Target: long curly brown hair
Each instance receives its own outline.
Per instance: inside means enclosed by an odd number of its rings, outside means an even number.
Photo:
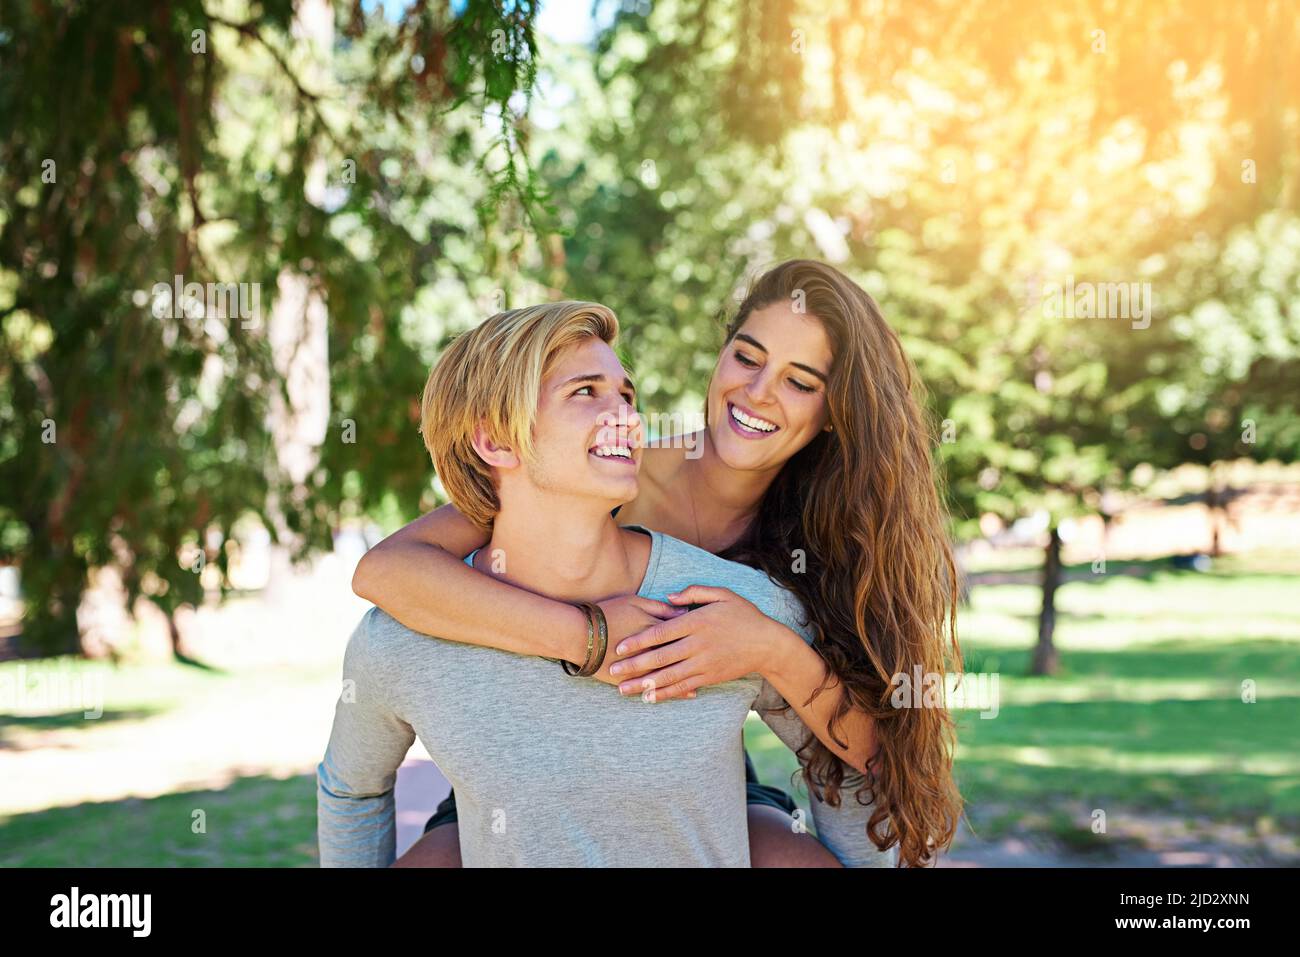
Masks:
[[[959,673],[963,662],[956,632],[957,576],[948,533],[942,479],[933,466],[931,446],[937,440],[924,407],[924,390],[897,336],[869,294],[832,266],[809,260],[791,260],[766,271],[753,284],[726,328],[725,349],[752,311],[802,298],[807,315],[821,321],[831,341],[834,359],[827,390],[831,431],[822,431],[787,462],[765,494],[754,521],[721,556],[756,567],[799,596],[816,629],[816,645],[831,673],[813,697],[839,681],[846,691],[829,728],[839,742],[844,718],[853,706],[874,717],[878,755],[865,776],[848,768],[813,735],[801,751],[809,787],[837,807],[847,770],[858,801],[875,805],[866,830],[880,851],[899,846],[899,866],[927,866],[952,842],[963,805],[953,774],[956,728],[947,707],[895,707],[891,702],[895,675],[945,675],[950,658]],[[796,572],[796,549],[803,550],[804,567]]]

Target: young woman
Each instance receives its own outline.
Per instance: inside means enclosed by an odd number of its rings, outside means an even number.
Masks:
[[[962,804],[952,776],[953,723],[946,708],[892,706],[895,675],[943,674],[951,661],[961,669],[956,634],[956,574],[930,454],[931,440],[911,363],[869,294],[823,262],[793,259],[759,277],[731,321],[709,385],[703,431],[644,449],[638,497],[618,511],[619,522],[643,525],[760,569],[801,599],[819,636],[812,650],[796,635],[726,589],[692,587],[674,598],[676,609],[630,595],[600,603],[610,625],[609,655],[598,677],[634,695],[651,686],[657,702],[757,671],[768,678],[814,734],[807,782],[836,806],[848,772],[854,799],[874,805],[867,832],[881,851],[898,845],[901,866],[924,866],[952,841]],[[586,627],[577,608],[495,581],[464,565],[463,557],[484,544],[487,536],[450,506],[441,507],[400,530],[370,551],[357,568],[353,590],[414,630],[520,653],[583,660]],[[829,854],[807,834],[792,834],[789,796],[750,782],[750,837],[753,866],[815,864]],[[454,866],[459,862],[453,797],[443,804],[407,863]]]

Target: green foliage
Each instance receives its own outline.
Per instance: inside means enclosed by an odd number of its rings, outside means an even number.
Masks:
[[[411,331],[405,313],[423,292],[482,269],[477,249],[454,244],[520,207],[531,217],[538,193],[522,157],[515,93],[527,94],[535,75],[534,4],[470,2],[458,20],[442,5],[416,3],[395,24],[353,6],[342,35],[328,51],[292,33],[293,3],[270,0],[239,10],[198,3],[105,4],[70,2],[5,6],[0,23],[0,396],[0,540],[8,560],[21,559],[28,611],[23,637],[46,652],[77,647],[74,615],[89,567],[120,564],[131,596],[144,592],[168,610],[202,597],[198,576],[176,558],[183,543],[201,543],[224,573],[232,524],[251,511],[306,549],[326,545],[343,509],[365,511],[396,493],[415,507],[426,485],[412,403],[427,369],[427,348],[446,339],[447,327]],[[289,474],[267,423],[288,386],[268,340],[267,323],[285,277],[302,276],[329,309],[330,428],[316,469],[306,478]],[[180,275],[185,283],[240,282],[259,286],[264,314],[247,323],[226,312],[160,308],[154,288]],[[358,440],[342,447],[339,423],[361,411]],[[496,133],[479,132],[489,116]]]
[[[588,87],[560,127],[590,146],[572,156],[556,141],[538,164],[573,228],[562,269],[545,273],[549,285],[612,305],[622,318],[650,408],[698,408],[717,340],[714,319],[747,273],[793,255],[832,259],[873,293],[903,337],[931,395],[939,449],[963,533],[987,510],[1012,518],[1043,508],[1056,517],[1095,509],[1101,488],[1125,483],[1133,467],[1237,455],[1294,456],[1295,403],[1297,274],[1291,250],[1300,163],[1300,31],[1284,3],[1259,3],[1248,18],[1215,4],[1155,3],[1135,9],[1075,2],[1042,11],[1014,3],[876,2],[869,17],[855,3],[656,4],[651,15],[625,14],[599,39]],[[1137,284],[1151,313],[1087,317],[1046,294],[1079,285]],[[1254,446],[1233,439],[1253,415],[1261,435]],[[1211,425],[1231,441],[1203,444]]]
[[[221,569],[231,525],[250,511],[306,549],[324,546],[342,518],[412,513],[435,502],[418,430],[418,396],[428,366],[451,336],[500,308],[557,296],[600,300],[619,312],[645,412],[698,411],[719,341],[719,323],[748,274],[794,255],[832,260],[876,296],[921,372],[960,535],[986,510],[1011,518],[1045,508],[1054,518],[1095,508],[1101,489],[1126,482],[1136,464],[1296,455],[1300,198],[1300,27],[1285,0],[1259,0],[1248,14],[1211,1],[1155,0],[1137,7],[1072,0],[1045,8],[1015,2],[743,0],[623,4],[589,49],[553,47],[535,36],[536,0],[409,5],[396,23],[340,3],[333,47],[322,51],[293,33],[293,3],[159,3],[144,7],[66,2],[0,13],[0,479],[0,559],[21,562],[32,615],[26,634],[45,648],[67,647],[86,570],[111,561],[126,568],[128,585],[169,607],[199,598],[197,578],[175,558],[182,544],[202,542]],[[328,308],[329,422],[306,477],[290,475],[269,422],[290,389],[265,332],[213,317],[156,319],[148,290],[180,273],[188,281],[258,282],[269,313],[286,278],[301,277]],[[1150,322],[1068,315],[1060,292],[1075,282],[1147,287]]]

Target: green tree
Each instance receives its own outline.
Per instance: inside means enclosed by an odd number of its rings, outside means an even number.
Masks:
[[[930,388],[961,535],[987,510],[1010,520],[1039,511],[1049,515],[1035,671],[1054,669],[1055,596],[1061,582],[1059,522],[1097,509],[1104,490],[1122,484],[1138,462],[1187,461],[1191,456],[1172,410],[1158,401],[1195,379],[1221,404],[1225,382],[1192,372],[1206,361],[1205,343],[1180,332],[1179,310],[1205,309],[1216,294],[1187,278],[1201,258],[1182,241],[1190,232],[1202,249],[1271,209],[1295,207],[1298,30],[1285,3],[1257,3],[1248,18],[1215,4],[1162,2],[1135,9],[1078,2],[1039,7],[1013,3],[875,3],[868,18],[855,3],[656,4],[652,12],[622,14],[596,45],[592,89],[562,128],[586,133],[576,159],[557,146],[539,164],[574,224],[563,266],[547,273],[548,284],[608,302],[622,314],[651,406],[697,406],[717,336],[712,319],[745,271],[797,254],[836,261],[874,294],[904,337]],[[1081,287],[1136,282],[1150,315],[1090,315],[1064,300],[1077,279]],[[1236,382],[1249,395],[1271,395],[1270,433],[1282,437],[1296,418],[1293,398],[1261,383],[1286,377],[1265,361]],[[1236,273],[1228,281],[1252,296],[1257,277]]]
[[[75,614],[89,568],[118,565],[131,597],[144,593],[168,611],[202,597],[197,575],[177,560],[182,545],[197,545],[225,572],[231,526],[250,511],[300,552],[326,544],[339,517],[427,484],[413,468],[394,468],[396,435],[416,429],[411,407],[390,397],[417,392],[432,344],[448,330],[412,329],[411,302],[453,283],[455,302],[471,301],[455,275],[481,266],[482,227],[498,216],[534,216],[543,212],[525,160],[523,116],[536,72],[533,2],[410,5],[396,23],[352,5],[303,2],[101,4],[69,2],[5,5],[0,13],[0,459],[0,542],[5,560],[21,562],[27,611],[23,639],[45,653],[77,649]],[[267,423],[291,422],[301,387],[285,371],[310,369],[291,361],[293,322],[328,309],[328,430],[321,447],[286,462],[286,436]],[[208,293],[201,303],[162,292],[178,276]],[[363,439],[346,445],[339,424],[364,406]],[[238,310],[224,288],[215,308],[208,283],[246,283]],[[284,313],[287,289],[304,300]],[[258,289],[263,315],[250,308]]]

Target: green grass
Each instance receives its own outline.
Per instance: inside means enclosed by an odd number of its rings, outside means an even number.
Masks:
[[[233,777],[228,786],[16,813],[6,798],[27,797],[43,786],[40,778],[0,781],[0,866],[314,866],[317,861],[315,775],[234,777],[234,771],[214,769],[213,778]],[[102,695],[102,716],[87,719],[82,697],[44,714],[27,709],[0,714],[0,762],[5,750],[34,751],[75,747],[92,753],[103,737],[178,718],[184,710],[207,708],[221,713],[232,707],[270,713],[274,701],[294,690],[338,682],[338,662],[323,658],[298,667],[266,666],[224,671],[170,663],[119,665],[69,658],[0,663],[0,685],[12,691],[23,679],[31,689],[38,680],[79,697],[89,688]],[[205,740],[181,737],[179,746],[202,751]],[[166,763],[167,752],[150,757]],[[329,725],[321,727],[322,747]],[[221,726],[209,726],[216,735]]]
[[[1041,833],[1080,851],[1096,846],[1089,828],[1091,811],[1103,808],[1110,819],[1161,815],[1198,825],[1237,824],[1260,832],[1300,830],[1300,601],[1300,575],[1258,569],[1234,570],[1224,561],[1210,574],[1177,571],[1153,561],[1137,576],[1111,562],[1106,575],[1068,583],[1058,593],[1059,674],[1049,678],[1028,677],[1041,594],[1035,586],[1014,584],[977,586],[959,625],[967,673],[997,673],[1000,704],[996,717],[984,719],[974,710],[955,711],[959,738],[957,776],[972,826],[980,837]],[[761,780],[784,785],[795,761],[767,729],[751,717],[746,737]],[[1242,701],[1243,681],[1254,681],[1255,703]]]
[[[957,772],[970,823],[981,839],[1013,834],[1044,837],[1082,856],[1100,847],[1088,828],[1091,812],[1102,808],[1111,823],[1162,816],[1193,829],[1231,822],[1257,834],[1300,831],[1300,574],[1221,562],[1211,574],[1174,571],[1158,561],[1127,575],[1111,564],[1106,575],[1068,583],[1058,592],[1061,673],[1051,678],[1027,677],[1040,592],[1031,584],[979,585],[959,624],[967,671],[998,674],[998,716],[983,720],[975,710],[955,711],[959,733]],[[119,865],[309,866],[315,862],[315,793],[310,774],[286,778],[242,777],[225,787],[0,816],[0,866]],[[104,716],[87,722],[76,708],[0,716],[0,749],[30,747],[42,735],[72,735],[92,748],[97,735],[134,722],[165,720],[175,710],[208,700],[255,708],[296,684],[337,679],[337,662],[225,672],[174,666],[122,666],[66,661],[68,675],[104,674]],[[744,733],[761,781],[789,789],[806,809],[807,795],[789,784],[796,760],[753,714]],[[206,834],[191,830],[195,809],[206,812]],[[1241,701],[1245,680],[1254,681],[1256,702]],[[13,675],[13,662],[0,665],[0,680]],[[1115,834],[1106,847],[1133,839]]]
[[[240,778],[224,789],[169,794],[160,797],[78,805],[0,819],[0,867],[86,866],[90,867],[169,866],[280,867],[313,866],[317,863],[315,778],[309,774],[281,780],[265,777]]]

